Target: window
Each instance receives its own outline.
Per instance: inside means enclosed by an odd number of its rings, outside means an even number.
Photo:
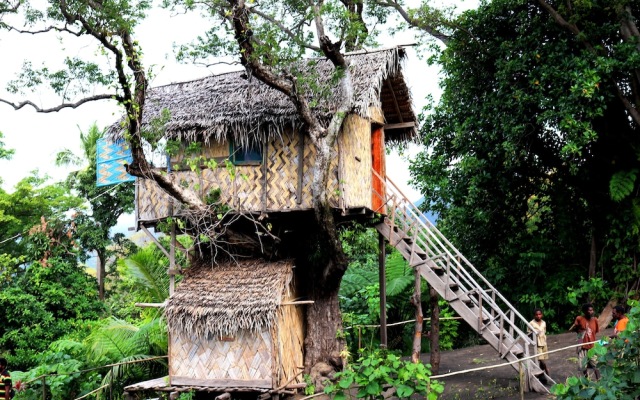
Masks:
[[[238,145],[232,140],[230,144],[230,149],[231,159],[234,165],[260,165],[263,160],[262,147],[260,143],[254,143],[248,146],[244,146]]]

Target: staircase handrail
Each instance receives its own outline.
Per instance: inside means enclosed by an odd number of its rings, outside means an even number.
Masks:
[[[453,251],[454,261],[462,270],[466,272],[465,266],[489,288],[502,301],[527,328],[531,333],[535,330],[531,325],[503,295],[498,291],[493,286],[435,226],[432,222],[428,220],[416,206],[407,198],[396,184],[387,176],[383,179],[374,169],[372,173],[386,184],[385,196],[382,200],[387,203],[391,197],[386,194],[389,190],[393,195],[401,199],[404,207],[411,218],[429,232],[434,232],[434,239],[443,242],[447,246],[441,245],[448,254]],[[519,327],[511,322],[498,306],[496,307],[505,318],[505,321],[515,329],[518,334],[531,344],[535,345],[535,339],[531,340]],[[496,304],[492,298],[486,294],[484,288],[481,292],[485,300],[492,304]],[[475,280],[472,276],[468,276],[478,287],[482,288]],[[464,265],[457,260],[463,260]]]

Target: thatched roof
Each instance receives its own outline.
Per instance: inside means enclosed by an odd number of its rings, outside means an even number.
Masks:
[[[170,119],[166,125],[166,137],[190,140],[222,140],[231,135],[237,141],[244,144],[248,140],[279,136],[286,127],[299,127],[300,121],[291,100],[280,92],[247,75],[246,70],[206,77],[201,79],[152,88],[148,90],[144,112],[144,125],[148,125],[151,120],[160,116],[163,109],[170,110]],[[369,106],[381,107],[389,124],[404,124],[417,121],[412,107],[410,93],[401,71],[401,62],[405,56],[405,50],[400,47],[381,50],[349,53],[345,56],[350,62],[354,85],[355,103],[354,112],[363,117],[369,117]],[[327,59],[317,60],[308,60],[303,64],[305,75],[317,82],[327,82],[335,68]],[[327,123],[333,114],[333,105],[340,94],[340,90],[332,90],[329,97],[321,99],[313,110],[320,119]],[[397,126],[385,133],[390,140],[405,140],[415,134],[415,127]],[[113,124],[108,131],[108,136],[115,138],[122,135],[122,124]]]
[[[206,338],[235,335],[239,329],[259,331],[270,328],[276,322],[276,311],[281,302],[285,287],[289,284],[292,274],[292,261],[269,262],[253,259],[217,265],[201,262],[194,265],[186,271],[184,278],[168,301],[164,311],[170,332],[180,331]]]

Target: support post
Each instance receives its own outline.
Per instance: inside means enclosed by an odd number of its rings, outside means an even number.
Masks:
[[[174,293],[175,286],[175,282],[176,264],[175,259],[176,251],[175,253],[176,245],[176,223],[172,218],[171,227],[171,236],[170,255],[169,259],[170,263],[169,270],[169,297]],[[173,219],[173,202],[170,207],[171,216]]]
[[[432,367],[432,374],[439,374],[439,367],[441,358],[440,355],[439,339],[440,333],[440,308],[438,302],[439,296],[436,290],[432,287],[430,287],[430,300],[431,310],[430,333],[430,363]]]
[[[423,330],[423,313],[421,303],[421,276],[419,270],[415,269],[414,293],[411,297],[411,302],[415,308],[415,322],[411,361],[414,363],[418,363],[420,361],[421,345]]]
[[[380,348],[387,348],[387,332],[386,309],[386,286],[385,263],[386,258],[385,239],[382,234],[378,233],[379,241],[379,275],[380,297]]]

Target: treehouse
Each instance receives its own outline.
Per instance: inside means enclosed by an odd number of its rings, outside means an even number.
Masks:
[[[214,198],[236,211],[273,216],[279,213],[306,211],[312,208],[311,185],[314,172],[315,150],[302,125],[291,100],[278,91],[247,75],[245,71],[228,73],[150,89],[145,103],[144,122],[147,128],[160,120],[172,150],[168,167],[174,180],[197,191],[203,199]],[[410,94],[401,70],[401,62],[406,54],[402,47],[383,50],[347,54],[353,76],[355,107],[346,118],[334,149],[335,154],[330,171],[329,189],[332,206],[344,215],[378,210],[382,206],[379,195],[384,189],[383,181],[376,176],[385,177],[385,143],[407,140],[415,134],[416,118],[412,108]],[[136,196],[136,217],[138,226],[150,226],[180,211],[178,205],[151,180],[138,179]],[[319,85],[329,80],[334,68],[328,60],[314,60],[305,65],[307,74]],[[328,122],[333,114],[332,107],[340,93],[329,93],[325,95],[319,94],[314,111],[318,117]]]
[[[305,130],[290,99],[244,72],[234,72],[150,89],[145,104],[144,129],[160,125],[170,159],[164,167],[173,181],[195,191],[206,203],[217,204],[229,212],[257,215],[259,219],[297,221],[313,217],[311,187],[315,170],[315,148]],[[305,256],[292,261],[268,261],[291,255],[289,250],[278,254],[231,261],[214,260],[199,256],[184,273],[184,278],[166,303],[165,312],[169,334],[169,376],[124,388],[127,393],[149,390],[178,392],[187,388],[211,392],[253,391],[275,393],[304,385],[301,372],[304,365],[305,305],[310,283],[300,269],[293,266]],[[416,118],[412,108],[410,94],[400,69],[405,52],[401,47],[377,51],[347,54],[353,77],[355,105],[345,119],[335,145],[328,186],[331,205],[339,216],[350,218],[361,216],[368,218],[384,210],[385,144],[408,140],[415,135]],[[151,180],[138,178],[136,182],[136,225],[145,229],[182,212],[181,205]],[[303,64],[304,75],[320,87],[331,79],[334,68],[328,60],[309,60]],[[333,115],[339,93],[318,93],[312,112],[327,124]],[[113,125],[110,134],[118,137],[120,126]],[[288,223],[288,231],[295,233],[300,226]]]

